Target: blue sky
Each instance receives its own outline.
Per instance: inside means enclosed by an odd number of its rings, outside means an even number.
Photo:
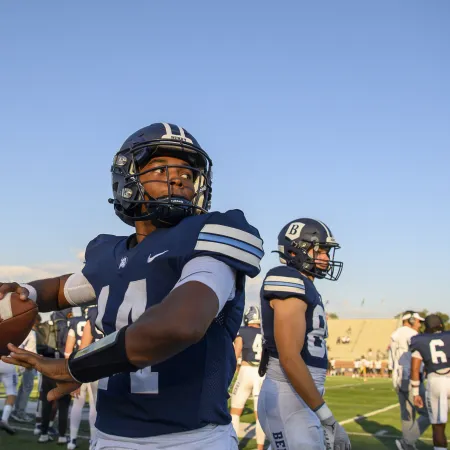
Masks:
[[[132,231],[116,218],[107,200],[110,195],[110,165],[113,155],[130,133],[154,121],[178,123],[192,132],[214,160],[213,210],[240,208],[260,231],[266,248],[262,274],[278,262],[269,251],[276,248],[277,233],[286,222],[297,217],[315,217],[328,224],[343,247],[338,254],[344,262],[344,272],[339,282],[317,282],[330,310],[344,317],[388,317],[407,307],[449,311],[450,284],[447,272],[450,247],[447,228],[450,220],[450,33],[448,22],[450,3],[445,0],[429,2],[410,1],[270,2],[214,2],[82,1],[76,2],[2,2],[0,9],[0,139],[2,202],[0,277],[24,279],[69,271],[81,267],[77,256],[97,233],[127,233]],[[249,283],[249,301],[255,301],[261,279]]]

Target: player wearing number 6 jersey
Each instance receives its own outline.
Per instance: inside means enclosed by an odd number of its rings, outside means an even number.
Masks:
[[[258,399],[263,379],[259,376],[258,369],[262,351],[261,318],[260,308],[254,306],[250,306],[244,315],[244,322],[245,326],[240,328],[238,335],[235,341],[235,349],[237,361],[242,360],[236,381],[233,387],[231,398],[231,414],[233,426],[237,435],[239,429],[241,416],[246,402],[250,395],[253,394],[254,407],[254,411],[256,419],[256,438],[258,450],[263,450],[264,446],[265,436],[258,419],[257,412]]]
[[[339,246],[328,227],[320,221],[305,218],[291,221],[281,231],[278,238],[278,252],[283,265],[270,270],[265,277],[261,291],[262,324],[264,349],[260,366],[260,375],[267,373],[260,393],[258,409],[261,425],[273,448],[295,450],[351,449],[350,442],[345,430],[337,423],[322,397],[328,362],[326,343],[327,333],[326,317],[321,297],[313,283],[316,278],[334,280],[339,278],[343,264],[334,260],[334,253]]]
[[[429,417],[433,430],[434,450],[447,449],[447,439],[445,433],[446,424],[448,419],[448,414],[450,394],[450,332],[445,330],[444,324],[440,316],[432,314],[425,317],[425,334],[413,336],[410,345],[411,357],[411,388],[414,404],[418,408],[423,408],[423,402],[419,388],[421,384],[420,377],[420,370],[422,363],[427,377],[426,400]]]
[[[0,285],[0,295],[13,291],[36,298],[41,310],[98,302],[96,325],[107,336],[72,354],[68,363],[45,360],[13,346],[10,363],[30,366],[58,380],[58,389],[49,394],[52,399],[73,390],[83,383],[98,380],[97,419],[98,438],[95,449],[120,448],[205,450],[237,450],[237,440],[227,407],[228,391],[236,366],[233,344],[242,319],[246,276],[255,277],[259,272],[263,250],[258,231],[248,223],[240,210],[209,213],[211,194],[211,160],[192,135],[182,128],[168,123],[156,123],[140,130],[129,137],[114,158],[112,168],[113,203],[116,214],[127,224],[136,228],[131,236],[100,235],[88,244],[85,256],[86,261],[83,272],[51,280],[35,281],[24,287],[13,283]]]

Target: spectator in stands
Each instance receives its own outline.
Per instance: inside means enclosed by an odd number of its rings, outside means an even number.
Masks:
[[[393,368],[392,375],[393,385],[398,395],[401,410],[402,430],[402,439],[396,440],[396,445],[399,450],[407,450],[416,448],[415,443],[427,428],[430,424],[426,408],[416,409],[414,405],[413,398],[410,388],[410,380],[411,354],[409,350],[410,339],[417,334],[424,320],[416,311],[406,311],[402,316],[402,326],[395,331],[391,336],[389,356],[389,365]],[[425,389],[422,382],[419,389],[421,395],[424,399]]]
[[[347,336],[345,336],[341,338],[341,342],[344,344],[346,344],[350,343],[350,338],[347,334]]]
[[[26,410],[28,403],[29,397],[33,389],[35,376],[36,376],[36,371],[32,368],[27,369],[20,367],[19,370],[22,374],[21,384],[18,391],[18,395],[15,404],[14,410],[11,414],[12,419],[18,422],[32,422],[34,418],[26,414]],[[34,327],[20,347],[31,352],[36,353],[36,333]],[[39,322],[38,318],[35,323],[35,327]]]

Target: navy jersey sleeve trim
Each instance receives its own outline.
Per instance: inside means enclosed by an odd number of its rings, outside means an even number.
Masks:
[[[198,228],[193,245],[193,253],[188,257],[191,259],[199,255],[203,255],[210,256],[225,263],[238,272],[253,278],[260,272],[260,261],[264,255],[263,242],[259,234],[258,230],[248,223],[243,212],[239,210],[231,210],[224,213],[217,212],[209,213],[202,218],[202,222]],[[183,265],[187,262],[183,260]]]
[[[194,249],[219,253],[242,261],[255,267],[259,268],[260,261],[264,254],[262,247],[262,240],[252,234],[233,227],[215,224],[206,224],[200,231],[196,245]]]
[[[269,271],[263,283],[262,292],[263,296],[266,300],[279,299],[283,300],[292,297],[298,298],[306,302],[307,302],[306,290],[305,283],[301,277],[297,275],[296,271],[284,266],[275,268]]]

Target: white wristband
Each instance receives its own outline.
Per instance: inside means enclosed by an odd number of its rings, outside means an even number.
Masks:
[[[332,412],[331,411],[325,402],[319,407],[314,411],[315,413],[318,417],[321,422],[333,416]]]
[[[413,396],[418,396],[419,394],[419,388],[417,387],[412,387],[411,391]]]
[[[28,284],[20,284],[20,286],[28,290],[29,291],[29,295],[28,298],[36,303],[37,301],[37,293],[36,289],[32,286]]]

